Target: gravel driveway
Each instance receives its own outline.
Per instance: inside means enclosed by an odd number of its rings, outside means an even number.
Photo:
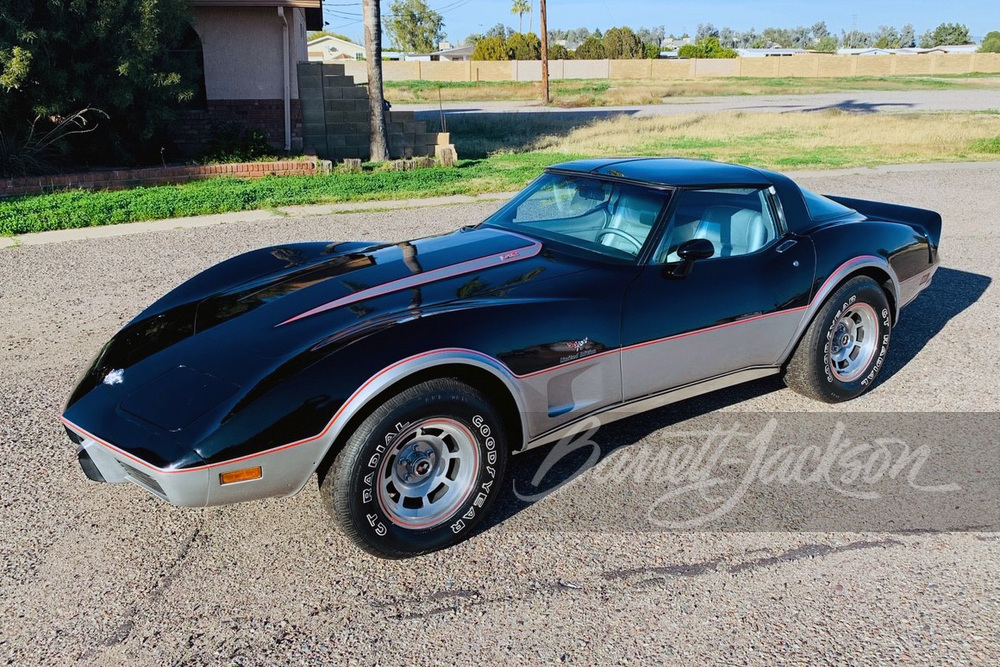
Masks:
[[[592,471],[536,504],[509,503],[501,519],[472,540],[447,551],[403,562],[374,561],[331,530],[313,483],[297,497],[200,510],[167,506],[133,486],[89,484],[78,469],[73,450],[56,419],[77,375],[105,340],[140,309],[180,281],[235,252],[288,241],[363,238],[398,240],[447,230],[477,221],[497,205],[489,203],[408,211],[357,213],[223,225],[0,250],[0,382],[3,418],[0,425],[0,660],[15,664],[97,664],[464,663],[724,662],[752,664],[995,660],[1000,653],[1000,583],[995,575],[1000,539],[992,533],[641,532],[616,529],[538,529],[548,518],[601,513],[609,501],[587,483]],[[943,267],[931,289],[907,310],[895,334],[888,376],[872,393],[841,409],[872,412],[1000,412],[1000,297],[993,280],[1000,275],[1000,164],[806,175],[801,182],[822,191],[934,207],[944,215]],[[767,380],[607,427],[600,437],[639,453],[684,413],[827,410]],[[540,459],[531,453],[514,464],[527,478]]]

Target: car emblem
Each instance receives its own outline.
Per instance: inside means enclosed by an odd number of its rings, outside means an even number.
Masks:
[[[103,384],[111,386],[115,385],[122,384],[124,380],[124,373],[123,369],[114,369],[107,373],[103,380]]]
[[[589,336],[581,340],[567,342],[567,346],[570,350],[574,351],[578,351],[585,347],[589,341]]]

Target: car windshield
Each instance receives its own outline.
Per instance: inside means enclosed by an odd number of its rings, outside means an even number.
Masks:
[[[628,260],[638,256],[668,198],[666,193],[637,186],[582,176],[545,173],[484,223],[531,234],[611,257]]]
[[[823,220],[842,217],[856,212],[855,211],[828,198],[812,192],[804,188],[800,188],[811,218],[814,220]]]

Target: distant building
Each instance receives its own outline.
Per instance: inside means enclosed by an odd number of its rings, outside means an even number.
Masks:
[[[893,55],[903,51],[902,49],[892,49],[873,47],[867,47],[863,48],[848,48],[838,49],[837,54],[842,55],[874,56],[879,55]]]
[[[324,62],[331,63],[342,62],[346,60],[363,60],[365,56],[365,47],[331,35],[324,35],[308,42],[308,60],[312,62]]]
[[[693,39],[689,37],[684,38],[666,38],[660,43],[661,51],[677,51],[680,47],[694,43]]]
[[[793,56],[798,54],[811,53],[803,49],[789,48],[742,48],[736,49],[739,57],[748,58],[771,57],[778,57]]]
[[[462,46],[462,47],[446,49],[429,54],[431,61],[468,61],[472,59],[472,55],[475,49],[473,45]]]

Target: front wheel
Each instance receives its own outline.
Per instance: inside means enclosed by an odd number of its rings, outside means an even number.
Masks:
[[[508,447],[501,419],[484,396],[471,387],[452,379],[433,379],[405,390],[382,403],[353,433],[320,483],[321,496],[340,528],[361,548],[383,558],[404,558],[447,547],[465,539],[486,514],[497,495],[506,466]]]
[[[870,388],[883,365],[890,341],[892,320],[889,303],[881,287],[871,278],[859,276],[848,281],[831,295],[821,308],[803,337],[787,366],[785,374],[785,383],[798,393],[829,403],[835,403],[855,398]]]

